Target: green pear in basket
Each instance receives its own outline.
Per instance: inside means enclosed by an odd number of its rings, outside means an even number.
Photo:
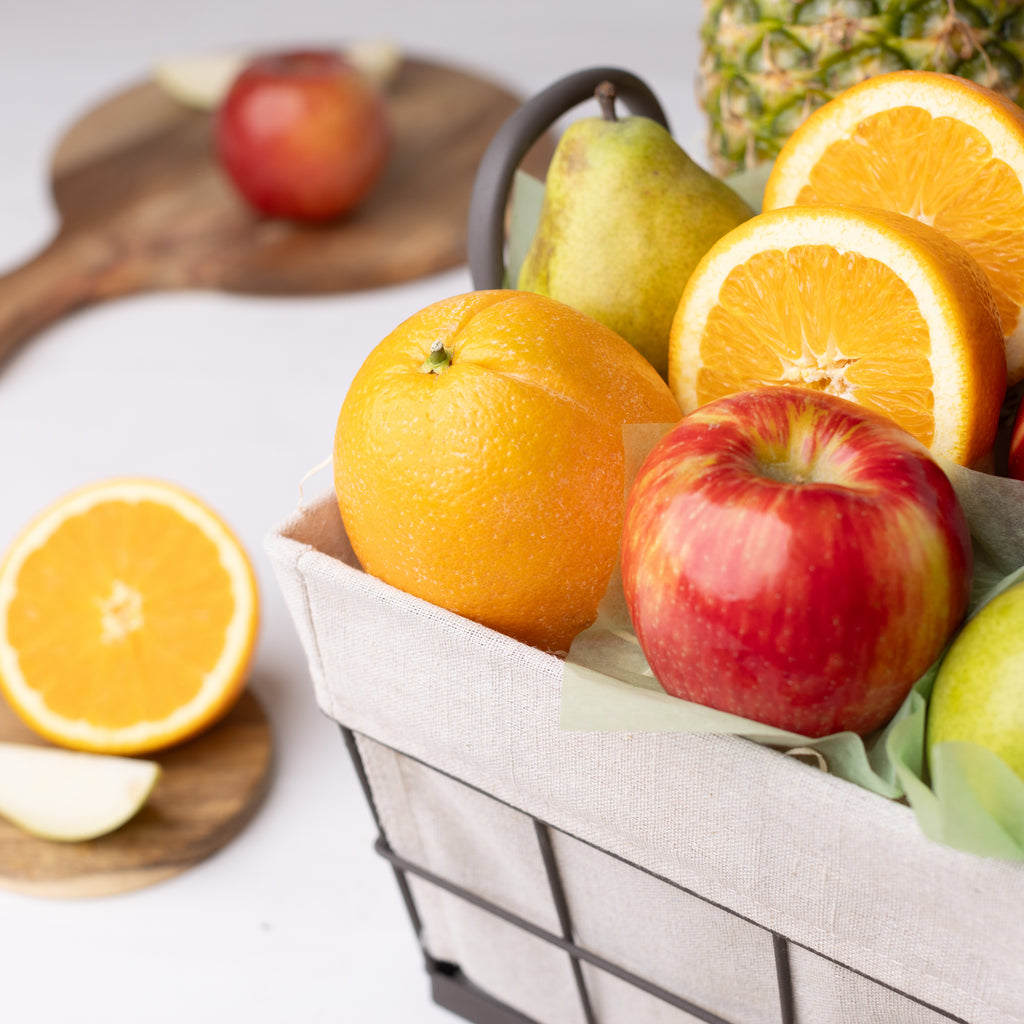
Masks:
[[[992,751],[1024,781],[1024,583],[1017,583],[985,604],[956,637],[939,669],[929,706],[927,732],[927,750],[932,767],[938,745],[948,742],[968,742]]]
[[[580,119],[569,126],[559,143],[547,174],[544,201],[537,230],[520,272],[517,287],[558,299],[595,318],[622,335],[666,377],[668,341],[672,319],[688,277],[702,256],[722,236],[754,213],[732,189],[696,164],[657,121],[641,116],[615,117],[614,87],[606,81],[595,90],[604,116]]]

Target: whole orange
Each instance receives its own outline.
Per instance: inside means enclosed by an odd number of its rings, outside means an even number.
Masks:
[[[573,637],[592,622],[616,562],[624,511],[624,424],[678,421],[681,411],[664,382],[630,344],[600,323],[553,299],[509,289],[462,294],[429,306],[400,325],[372,351],[356,375],[341,409],[335,440],[334,471],[339,506],[353,548],[366,572],[400,589],[547,651],[566,651]]]

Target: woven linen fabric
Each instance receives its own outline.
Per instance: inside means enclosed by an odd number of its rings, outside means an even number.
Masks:
[[[720,735],[566,732],[558,726],[561,664],[557,659],[391,588],[360,570],[348,543],[332,493],[272,530],[265,544],[306,653],[316,699],[327,715],[375,743],[361,743],[384,828],[397,852],[553,931],[556,927],[528,841],[530,814],[552,826],[577,940],[586,948],[737,1024],[779,1019],[768,929],[789,939],[797,1021],[926,1024],[944,1019],[929,1006],[972,1024],[1024,1024],[1024,865],[975,857],[926,840],[909,809],[748,741]],[[477,909],[417,882],[426,945],[433,955],[458,961],[471,980],[543,1024],[573,1024],[580,1019],[566,954]],[[652,998],[589,966],[584,971],[600,1021],[686,1021],[681,1010],[652,1008]],[[477,792],[455,798],[457,779]],[[502,809],[484,811],[491,796]]]

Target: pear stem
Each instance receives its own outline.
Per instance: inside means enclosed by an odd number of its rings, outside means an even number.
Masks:
[[[421,372],[440,374],[446,371],[452,363],[453,352],[444,346],[443,340],[439,338],[433,342],[429,354],[419,368]]]
[[[609,81],[603,81],[595,88],[595,96],[600,106],[604,121],[614,122],[618,121],[615,109],[615,104],[616,92],[615,85]]]

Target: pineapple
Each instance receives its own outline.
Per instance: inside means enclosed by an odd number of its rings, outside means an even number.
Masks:
[[[700,100],[709,120],[709,151],[713,167],[720,175],[750,169],[774,158],[784,141],[809,113],[842,90],[874,74],[906,68],[951,72],[993,88],[1020,103],[1024,98],[1024,0],[708,0],[704,0]]]

